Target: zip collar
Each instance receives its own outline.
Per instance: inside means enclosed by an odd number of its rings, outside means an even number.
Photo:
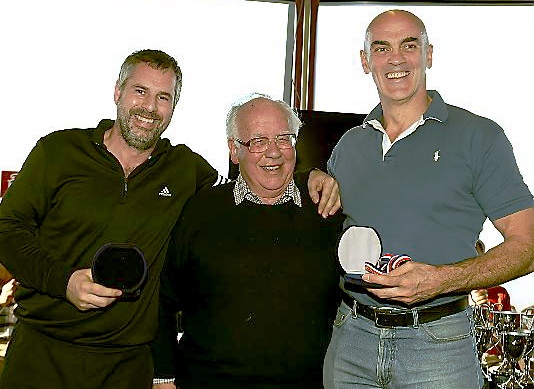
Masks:
[[[105,132],[113,127],[115,121],[110,119],[102,119],[98,124],[91,138],[92,142],[102,147],[106,148],[104,144],[104,136]],[[150,158],[157,156],[163,153],[168,150],[171,146],[170,141],[166,138],[160,138],[157,142],[155,147],[151,154]]]

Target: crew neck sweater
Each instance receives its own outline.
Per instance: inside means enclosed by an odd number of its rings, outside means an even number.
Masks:
[[[199,192],[189,203],[173,234],[162,284],[162,307],[166,315],[172,315],[173,310],[182,309],[184,334],[179,343],[173,366],[166,365],[156,358],[156,376],[175,373],[177,385],[186,388],[322,388],[322,362],[330,339],[332,323],[339,298],[339,277],[336,253],[337,240],[341,227],[341,217],[323,219],[307,195],[302,196],[302,208],[290,202],[274,206],[254,204],[248,200],[235,206],[231,183]],[[162,337],[172,343],[172,335],[165,335],[168,326],[162,323]],[[170,309],[171,300],[178,305]],[[301,194],[308,190],[301,187]]]

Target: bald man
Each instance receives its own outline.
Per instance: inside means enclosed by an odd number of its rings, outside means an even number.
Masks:
[[[327,389],[364,388],[472,389],[482,387],[483,380],[476,354],[472,328],[472,312],[468,305],[467,294],[471,290],[499,284],[534,271],[534,201],[518,170],[511,146],[501,127],[492,121],[445,103],[438,92],[426,89],[426,71],[432,67],[433,51],[423,22],[413,14],[402,10],[391,10],[378,15],[366,29],[364,48],[360,53],[364,73],[371,74],[381,100],[360,126],[347,132],[336,146],[328,163],[329,172],[339,182],[346,227],[355,224],[373,227],[380,236],[384,253],[405,254],[413,259],[385,274],[363,274],[363,280],[383,286],[344,292],[324,365],[324,384]],[[504,237],[504,242],[482,255],[476,256],[475,243],[487,217]]]

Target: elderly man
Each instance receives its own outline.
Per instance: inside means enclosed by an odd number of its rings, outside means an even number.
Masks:
[[[177,388],[321,389],[322,363],[331,332],[331,321],[335,312],[330,305],[336,302],[339,278],[336,265],[335,248],[342,221],[336,217],[325,220],[318,215],[311,201],[301,194],[304,189],[302,177],[293,175],[296,158],[295,144],[301,122],[287,104],[262,95],[256,95],[251,99],[234,106],[228,114],[227,135],[232,162],[239,164],[240,174],[236,182],[201,191],[191,199],[173,233],[162,282],[162,314],[160,338],[155,347],[155,371],[159,388],[173,388],[173,383],[163,383],[175,377]],[[183,336],[177,347],[175,313],[182,309]]]

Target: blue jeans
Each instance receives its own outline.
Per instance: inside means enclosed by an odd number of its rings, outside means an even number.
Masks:
[[[410,327],[377,328],[372,320],[353,314],[351,309],[342,301],[338,311],[333,330],[332,338],[325,357],[323,382],[325,389],[366,388],[399,389],[475,389],[482,388],[483,378],[476,352],[473,334],[472,315],[471,308],[429,323],[420,324],[418,328]]]

